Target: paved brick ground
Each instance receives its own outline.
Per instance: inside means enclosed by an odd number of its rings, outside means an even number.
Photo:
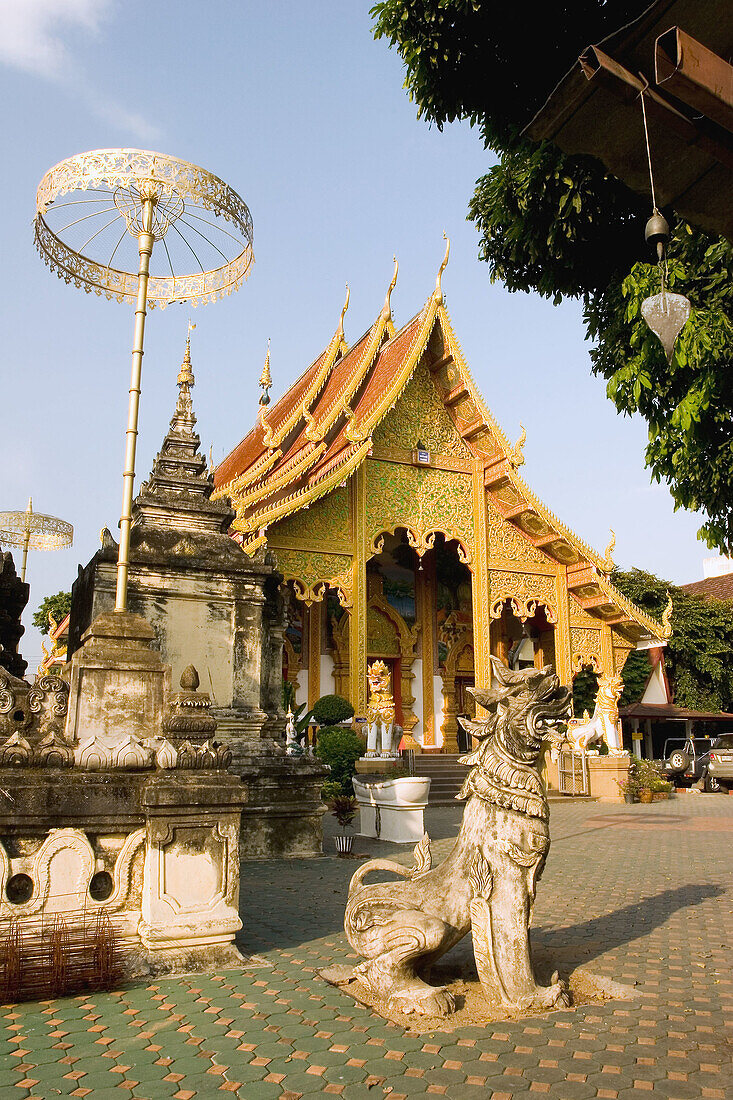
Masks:
[[[229,1094],[250,1100],[336,1095],[352,1100],[440,1095],[465,1100],[532,1096],[572,1100],[594,1097],[680,1100],[733,1097],[731,1022],[733,995],[730,946],[733,932],[733,797],[683,795],[648,807],[552,803],[553,846],[535,909],[535,943],[556,950],[565,966],[583,963],[595,972],[640,986],[637,1002],[612,1002],[461,1032],[413,1036],[379,1018],[315,976],[314,969],[348,953],[341,925],[347,882],[357,863],[338,859],[244,864],[242,878],[243,950],[262,956],[259,968],[167,980],[105,994],[0,1009],[0,1098],[75,1096],[101,1100],[213,1097]],[[462,811],[457,808],[429,810],[428,824],[438,858],[448,850]],[[408,859],[408,850],[358,839],[359,851]]]

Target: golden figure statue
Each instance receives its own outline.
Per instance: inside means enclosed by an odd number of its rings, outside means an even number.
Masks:
[[[392,748],[395,726],[395,707],[392,693],[390,671],[383,660],[377,660],[370,665],[367,672],[370,694],[367,711],[368,732],[366,756],[389,758],[396,755]],[[376,749],[379,741],[380,749]]]

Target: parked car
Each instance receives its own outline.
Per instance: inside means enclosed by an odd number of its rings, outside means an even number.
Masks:
[[[716,738],[709,755],[709,777],[715,780],[722,787],[733,788],[733,733],[725,733]]]
[[[662,768],[664,776],[678,784],[702,782],[706,791],[716,791],[720,789],[720,785],[715,775],[711,775],[709,770],[711,749],[716,743],[717,739],[680,737],[682,738],[668,738],[664,744]],[[730,757],[733,763],[733,751]]]

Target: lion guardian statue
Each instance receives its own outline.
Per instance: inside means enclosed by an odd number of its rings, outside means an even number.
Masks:
[[[470,769],[459,797],[467,800],[459,836],[447,860],[433,869],[428,834],[415,848],[415,865],[409,870],[389,860],[375,859],[360,867],[351,880],[344,927],[351,947],[365,959],[338,984],[357,978],[371,991],[405,1013],[445,1016],[456,1008],[452,995],[444,988],[430,986],[418,975],[471,931],[478,972],[485,995],[512,1010],[544,1010],[569,1003],[565,987],[554,974],[550,987],[539,986],[533,974],[529,932],[535,889],[549,850],[548,804],[536,765],[543,740],[554,738],[557,726],[568,721],[571,696],[550,667],[512,671],[492,656],[494,687],[473,690],[476,701],[490,713],[483,720],[461,722],[479,746],[460,761]],[[404,881],[367,884],[364,879],[373,871],[391,871]]]
[[[366,757],[371,758],[378,757],[389,758],[394,756],[393,743],[396,729],[395,722],[395,707],[391,689],[390,671],[384,661],[378,659],[370,665],[367,671],[370,694],[367,711],[367,746]]]
[[[605,741],[610,755],[620,755],[624,753],[619,716],[618,701],[623,689],[623,681],[620,674],[603,672],[599,678],[593,716],[589,719],[585,715],[585,720],[571,720],[568,724],[567,739],[575,752],[587,752],[590,746]]]

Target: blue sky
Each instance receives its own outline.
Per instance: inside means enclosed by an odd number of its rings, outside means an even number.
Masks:
[[[369,0],[239,0],[176,0],[4,0],[0,7],[0,87],[6,155],[2,175],[2,300],[4,304],[0,509],[23,508],[32,494],[35,509],[60,515],[75,526],[75,546],[67,552],[30,554],[31,597],[25,623],[44,595],[67,588],[95,550],[103,525],[115,531],[119,514],[133,309],[78,292],[50,273],[34,251],[31,226],[36,186],[48,167],[77,152],[114,145],[152,148],[194,161],[223,177],[247,201],[254,219],[256,264],[240,294],[196,311],[192,350],[197,382],[194,399],[203,445],[218,461],[246,433],[256,413],[259,375],[269,336],[275,398],[325,346],[336,326],[347,280],[352,290],[345,331],[352,341],[366,329],[381,308],[396,252],[401,270],[392,302],[398,327],[418,310],[430,292],[443,251],[443,231],[452,238],[451,260],[443,280],[447,303],[472,372],[489,405],[512,439],[527,426],[525,478],[550,508],[592,545],[604,550],[610,525],[617,531],[616,561],[623,567],[639,565],[679,583],[699,578],[707,549],[695,539],[700,517],[674,510],[667,488],[651,485],[644,467],[645,424],[616,415],[600,379],[592,378],[578,304],[555,307],[535,296],[506,293],[477,259],[478,237],[465,215],[475,181],[491,164],[475,132],[462,123],[439,131],[419,121],[404,91],[400,57],[370,36]],[[139,480],[147,474],[171,416],[189,312],[183,306],[151,314],[147,329],[137,470]],[[30,628],[21,646],[27,658],[40,653],[40,637]]]

